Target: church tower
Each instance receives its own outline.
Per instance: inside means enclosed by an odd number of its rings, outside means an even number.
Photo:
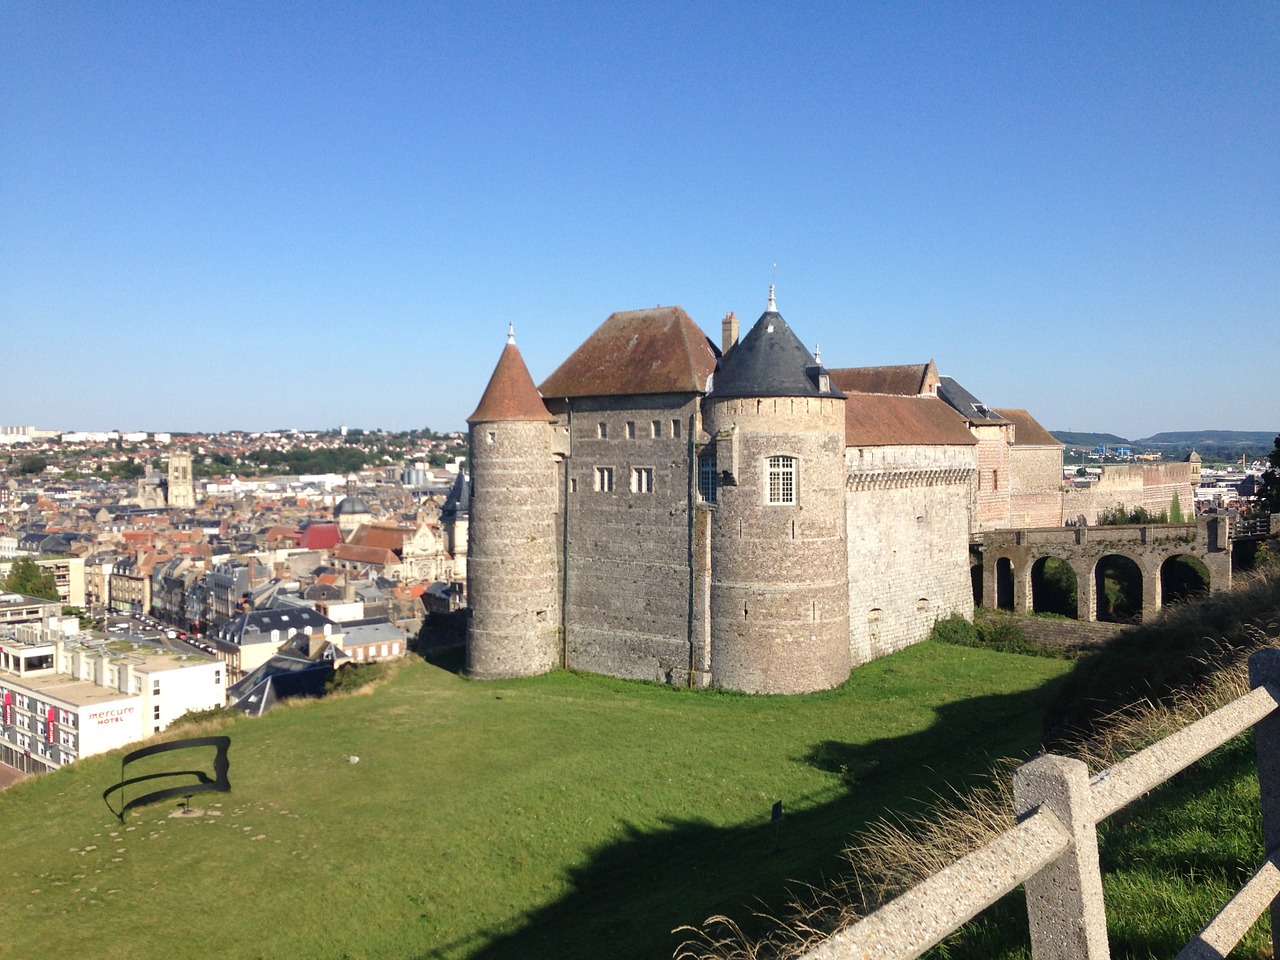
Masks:
[[[469,417],[471,481],[467,560],[469,619],[467,634],[466,669],[470,676],[484,679],[534,675],[560,666],[560,609],[556,530],[559,470],[553,451],[555,436],[550,415],[510,334],[477,410]]]
[[[711,544],[710,633],[712,683],[722,688],[760,693],[798,693],[830,688],[847,680],[850,671],[848,561],[844,485],[845,398],[777,312],[771,285],[767,309],[743,339],[726,351],[706,399],[706,428],[714,441],[716,484]]]
[[[192,456],[188,449],[176,449],[171,452],[168,463],[167,480],[167,501],[170,508],[191,509],[195,507],[195,502],[192,466]]]

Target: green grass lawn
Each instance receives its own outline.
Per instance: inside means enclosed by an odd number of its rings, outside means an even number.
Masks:
[[[927,643],[861,668],[837,691],[798,697],[755,697],[691,691],[564,673],[510,682],[470,682],[443,668],[413,660],[372,692],[282,708],[259,720],[235,719],[218,730],[231,735],[231,793],[197,795],[198,816],[181,816],[172,802],[135,809],[121,825],[104,806],[101,793],[119,778],[119,754],[94,758],[0,794],[5,839],[0,844],[0,956],[311,958],[668,958],[680,939],[672,929],[722,911],[745,923],[756,908],[781,910],[789,884],[815,881],[840,868],[839,851],[861,824],[891,811],[917,810],[936,794],[980,776],[997,757],[1027,754],[1038,744],[1042,714],[1070,663]],[[769,808],[779,799],[785,807],[776,851]],[[165,739],[211,732],[174,730]]]

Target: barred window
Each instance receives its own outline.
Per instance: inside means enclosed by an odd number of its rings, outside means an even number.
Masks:
[[[717,503],[717,463],[714,454],[699,458],[698,483],[698,490],[700,498],[707,503]]]
[[[767,503],[773,505],[792,505],[796,503],[796,458],[781,455],[769,457],[767,464]]]

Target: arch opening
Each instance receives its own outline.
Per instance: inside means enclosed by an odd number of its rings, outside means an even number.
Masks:
[[[969,558],[971,582],[974,607],[981,607],[983,600],[983,573],[981,547],[971,544],[969,548]]]
[[[1036,613],[1056,614],[1074,619],[1078,618],[1078,585],[1076,573],[1069,563],[1056,557],[1043,557],[1034,562],[1031,573],[1032,610]]]
[[[1176,603],[1207,594],[1210,590],[1211,576],[1206,566],[1197,557],[1181,554],[1167,558],[1162,564],[1160,570],[1161,596],[1162,604]]]
[[[995,568],[996,578],[997,609],[1013,611],[1014,607],[1014,578],[1012,561],[1006,557],[1002,557],[997,560]]]
[[[1111,554],[1100,558],[1095,567],[1096,616],[1099,621],[1119,623],[1136,623],[1141,621],[1143,601],[1143,587],[1141,570],[1136,562],[1127,557]]]

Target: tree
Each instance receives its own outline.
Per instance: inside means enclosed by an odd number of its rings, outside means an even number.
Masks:
[[[1173,491],[1169,512],[1169,523],[1184,523],[1184,516],[1181,509],[1177,491]]]
[[[14,561],[9,574],[0,584],[0,588],[6,591],[49,600],[59,600],[55,578],[51,572],[41,567],[31,557],[21,557]]]
[[[1268,458],[1271,467],[1262,475],[1262,485],[1258,494],[1258,509],[1265,513],[1280,513],[1280,435],[1275,438],[1275,446]]]

